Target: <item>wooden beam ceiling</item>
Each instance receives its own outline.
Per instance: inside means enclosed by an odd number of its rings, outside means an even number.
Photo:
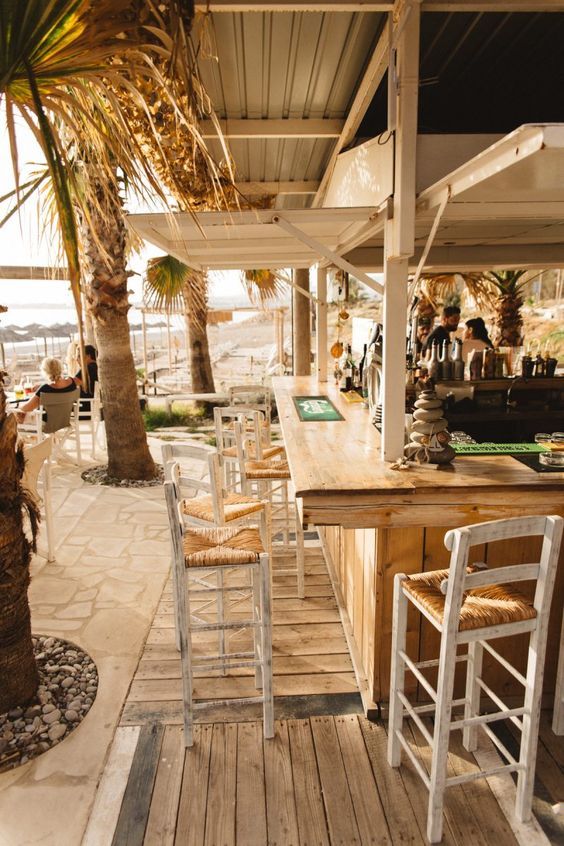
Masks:
[[[339,137],[344,127],[345,121],[341,119],[313,119],[222,119],[218,120],[222,133],[226,138],[235,139],[266,139],[335,138]],[[212,138],[217,137],[217,127],[211,120],[205,120],[200,122],[200,130],[203,138]]]

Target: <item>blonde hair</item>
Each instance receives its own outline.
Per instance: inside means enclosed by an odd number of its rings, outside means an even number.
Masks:
[[[60,361],[55,358],[48,357],[43,359],[41,366],[41,371],[50,382],[55,382],[61,378],[62,374],[62,366]]]

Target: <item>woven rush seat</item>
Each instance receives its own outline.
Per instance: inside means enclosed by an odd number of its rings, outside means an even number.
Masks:
[[[224,517],[227,522],[261,511],[263,504],[252,497],[241,494],[232,493],[228,493],[223,497]],[[182,510],[185,515],[198,519],[214,522],[215,520],[212,496],[207,495],[191,499],[185,499],[182,503]]]
[[[233,565],[258,562],[260,554],[265,552],[258,529],[253,527],[237,527],[197,528],[188,527],[184,529],[183,542],[183,549],[185,557],[185,563],[188,568],[195,567],[206,567],[222,565],[228,566]]]
[[[278,479],[290,479],[290,472],[288,462],[283,460],[278,461],[274,461],[270,459],[262,460],[250,460],[245,462],[245,472],[247,480]]]
[[[269,459],[284,453],[284,447],[281,446],[262,447],[262,454],[264,459]],[[225,448],[222,453],[224,457],[230,457],[237,458],[237,447],[235,446]],[[248,452],[251,459],[256,459],[256,449],[254,445],[249,445]]]
[[[465,591],[460,613],[459,631],[477,629],[484,627],[523,621],[537,617],[531,600],[512,585],[488,585],[483,587]],[[449,569],[444,569],[408,576],[402,583],[403,590],[412,596],[438,623],[442,624],[446,597],[441,592],[441,583],[449,577]],[[472,571],[471,565],[467,570]]]

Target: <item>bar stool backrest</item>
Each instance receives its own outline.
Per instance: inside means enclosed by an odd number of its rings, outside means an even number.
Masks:
[[[166,444],[162,446],[162,455],[165,472],[165,480],[174,482],[179,499],[188,499],[204,495],[211,495],[215,524],[224,525],[224,501],[225,491],[222,482],[219,459],[217,451],[210,447],[196,443]]]
[[[465,592],[472,589],[518,581],[536,581],[534,604],[539,624],[543,624],[543,615],[548,615],[557,566],[564,524],[564,519],[558,516],[531,516],[497,520],[451,530],[446,533],[444,541],[446,547],[451,553],[449,575],[441,585],[441,592],[446,595],[443,628],[457,630],[460,611]],[[539,562],[503,566],[490,569],[480,569],[470,574],[467,570],[469,551],[472,546],[508,539],[542,535],[543,541]]]
[[[260,411],[264,414],[266,422],[267,438],[265,442],[270,444],[270,436],[272,404],[272,400],[270,388],[259,384],[232,386],[228,391],[229,406],[244,406],[248,409],[253,410]]]
[[[255,410],[253,407],[240,405],[239,406],[217,407],[214,408],[214,421],[216,440],[216,446],[220,456],[226,448],[233,446],[234,442],[234,423],[238,420],[241,422],[248,421],[252,421]]]

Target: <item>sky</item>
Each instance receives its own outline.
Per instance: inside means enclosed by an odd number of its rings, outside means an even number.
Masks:
[[[40,212],[36,201],[31,198],[19,215],[14,215],[0,230],[0,264],[5,265],[29,265],[38,266],[53,265],[57,263],[57,245],[50,242],[49,236],[42,234]],[[67,281],[51,280],[22,280],[14,281],[0,279],[0,304],[25,306],[37,303],[72,305],[72,299]],[[44,159],[31,133],[21,120],[17,123],[20,184],[25,182],[26,174],[33,171]],[[0,116],[0,197],[12,191],[15,185],[9,145],[3,109]],[[234,272],[216,274],[212,281],[211,295],[218,297],[233,295],[239,297],[243,290]],[[132,256],[128,268],[141,274],[148,258],[161,254],[161,250],[148,245],[140,256]],[[141,275],[130,277],[130,288],[133,292],[132,302],[141,301]],[[2,203],[0,218],[8,211]]]

